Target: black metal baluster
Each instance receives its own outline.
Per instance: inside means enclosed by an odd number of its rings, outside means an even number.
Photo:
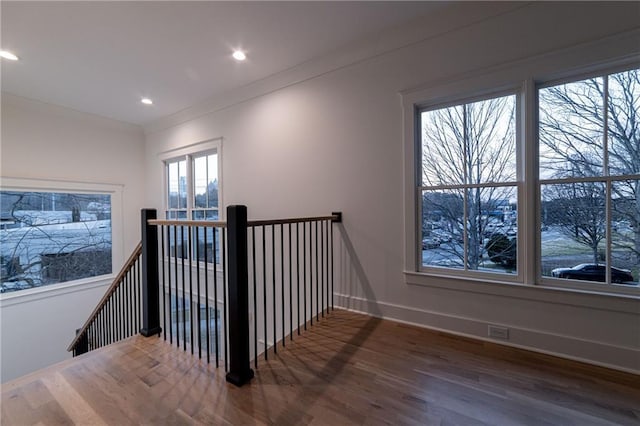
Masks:
[[[189,317],[190,339],[191,354],[194,355],[194,343],[193,310],[193,290],[192,285],[193,281],[192,272],[193,268],[192,265],[193,249],[192,231],[193,227],[188,225],[188,250],[189,282]]]
[[[320,291],[319,267],[318,248],[318,221],[315,221],[315,260],[316,282],[316,318],[319,322],[320,299],[319,301]]]
[[[285,331],[285,288],[284,265],[284,239],[283,235],[284,231],[284,224],[280,224],[280,229],[281,255],[280,259],[281,267],[281,311],[282,320],[281,324],[282,332],[282,340],[283,348],[286,344]]]
[[[95,334],[95,342],[96,348],[100,348],[101,347],[100,343],[101,339],[101,326],[100,315],[100,311],[98,311],[95,316],[94,318]]]
[[[138,333],[142,325],[142,319],[140,318],[141,302],[142,298],[140,294],[141,290],[141,285],[142,281],[140,278],[141,267],[140,266],[140,260],[138,257],[133,264],[134,268],[133,279],[133,292],[135,295],[135,303],[134,312],[135,320],[134,329],[134,334]],[[162,308],[164,312],[164,305]]]
[[[105,308],[106,318],[105,317],[106,326],[105,330],[106,334],[106,339],[105,340],[106,344],[110,344],[111,342],[111,297],[110,297],[106,300],[105,304]]]
[[[293,288],[292,283],[292,275],[293,277],[292,270],[293,265],[292,242],[292,227],[290,222],[288,225],[288,230],[289,264],[289,308],[290,330],[290,339],[293,340],[293,301],[292,292]]]
[[[115,301],[115,292],[112,292],[110,299],[111,321],[110,327],[111,329],[111,342],[109,343],[114,343],[116,340],[116,318],[115,314],[116,310]]]
[[[101,347],[106,345],[105,335],[106,331],[105,312],[105,305],[102,305],[102,306],[100,310],[100,345]]]
[[[206,341],[207,359],[207,363],[210,363],[210,322],[208,288],[208,261],[207,248],[208,244],[207,237],[208,230],[205,226],[204,231],[204,247],[205,255],[204,253],[205,288],[205,298],[206,332]],[[215,270],[215,228],[212,228],[214,236],[214,243],[212,249],[212,255],[214,266],[214,272]]]
[[[264,225],[262,227],[262,255],[263,277],[263,315],[264,337],[264,352],[265,360],[268,360],[268,349],[267,318],[267,304],[266,281],[267,280],[266,273],[266,229]]]
[[[320,224],[320,273],[321,277],[320,281],[321,285],[320,287],[321,301],[321,311],[322,317],[324,317],[325,297],[325,287],[324,264],[325,266],[324,259],[324,227],[325,221],[320,221],[319,226]]]
[[[132,297],[131,307],[132,316],[131,331],[132,335],[137,334],[138,328],[138,306],[137,291],[138,275],[137,258],[133,264],[133,271],[134,269],[133,277],[133,281],[131,287],[131,293]]]
[[[126,338],[126,305],[125,296],[126,280],[124,280],[118,288],[120,314],[121,323],[120,324],[120,332],[121,340]]]
[[[254,363],[256,368],[258,367],[257,340],[257,335],[258,331],[257,326],[257,283],[256,260],[256,256],[255,237],[256,227],[252,227],[252,262],[253,284],[253,307],[254,329]]]
[[[331,221],[330,228],[330,248],[331,270],[331,281],[330,279],[331,286],[331,290],[330,294],[331,298],[331,309],[333,312],[334,308],[334,298],[333,294],[334,288],[334,254],[333,231],[333,221]]]
[[[301,308],[300,299],[300,261],[299,263],[300,256],[299,233],[299,223],[296,223],[296,273],[297,295],[297,302],[296,306],[297,314],[297,332],[299,336],[301,332],[300,327],[300,318],[301,320],[300,311],[300,306]]]
[[[314,309],[313,306],[313,292],[314,274],[313,268],[314,264],[313,259],[313,222],[309,222],[309,270],[310,286],[309,290],[310,304],[310,325],[313,326]]]
[[[175,279],[175,296],[176,316],[175,320],[176,326],[176,343],[178,348],[180,345],[179,337],[180,333],[180,327],[179,320],[180,316],[179,309],[179,301],[178,266],[178,252],[177,225],[174,225],[174,241]],[[173,305],[173,301],[171,301],[172,307]]]
[[[214,227],[213,232],[213,252],[214,282],[214,310],[215,314],[214,319],[214,333],[216,349],[216,368],[220,367],[219,366],[219,347],[218,324],[218,311],[217,274],[217,268],[216,253],[217,255],[216,246],[216,235],[217,231]]]
[[[184,225],[181,225],[180,229],[181,237],[181,260],[182,294],[182,307],[183,335],[183,350],[186,351],[187,334],[186,331],[186,293],[185,270],[185,254]]]
[[[118,326],[119,320],[118,315],[117,294],[116,290],[115,288],[113,294],[112,292],[113,308],[113,341],[114,343],[118,341]]]
[[[128,294],[128,298],[127,302],[128,306],[128,327],[127,325],[128,336],[131,336],[133,333],[134,318],[133,307],[134,307],[133,300],[133,292],[135,276],[135,261],[132,268],[134,272],[128,283],[128,289],[127,287]]]
[[[167,264],[167,275],[168,281],[167,286],[168,296],[168,304],[165,303],[164,310],[165,308],[165,316],[168,316],[169,332],[169,338],[171,346],[173,342],[172,312],[172,302],[171,279],[171,242],[170,244],[171,228],[169,224],[166,228],[167,237],[166,238],[167,240],[168,256],[166,260]]]
[[[275,224],[272,224],[271,228],[272,250],[271,249],[272,257],[272,288],[273,310],[273,332],[274,342],[273,340],[274,353],[277,353],[277,323],[276,290],[276,278],[275,259],[276,255],[275,248]]]
[[[120,307],[120,303],[118,291],[123,281],[120,281],[114,291],[115,318],[116,328],[115,341],[119,341],[121,337],[121,322]]]
[[[304,315],[304,330],[307,331],[307,292],[306,269],[306,222],[303,222],[303,293]]]
[[[101,346],[105,346],[107,344],[106,341],[106,329],[107,331],[106,324],[106,314],[105,305],[103,304],[100,311],[101,329]]]
[[[165,258],[165,234],[164,232],[165,226],[160,225],[161,247],[161,264],[162,272],[161,276],[162,282],[162,296],[163,310],[162,314],[163,318],[163,337],[166,342],[167,329],[166,324],[167,324],[166,311],[166,293],[165,270],[165,264],[164,266]],[[136,322],[138,318],[138,314],[136,314]],[[136,303],[136,307],[138,307],[138,303]],[[137,322],[136,327],[137,329]]]
[[[222,227],[222,239],[221,241],[223,253],[223,259],[222,263],[223,271],[223,298],[224,320],[224,327],[225,367],[225,371],[228,371],[228,346],[227,333],[228,327],[227,304],[227,272],[226,249],[226,244],[227,240],[226,235],[226,229]]]
[[[328,316],[329,310],[329,260],[329,232],[331,225],[331,221],[325,221],[325,234],[326,250],[325,254],[326,258],[325,265],[325,271],[326,277],[325,275],[326,295],[326,310]]]
[[[196,258],[197,272],[196,278],[197,288],[197,301],[196,305],[197,313],[197,324],[198,348],[198,354],[200,360],[202,358],[201,343],[201,315],[200,302],[201,298],[200,285],[200,267],[199,262],[200,258],[199,239],[199,228],[197,225],[195,228],[196,254]],[[206,233],[206,227],[205,230]]]

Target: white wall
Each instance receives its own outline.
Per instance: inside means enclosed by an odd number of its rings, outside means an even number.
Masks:
[[[409,284],[416,279],[403,273],[404,228],[402,107],[399,92],[424,85],[433,85],[479,70],[639,28],[639,9],[637,4],[572,3],[496,4],[458,4],[431,19],[352,46],[352,54],[345,50],[209,101],[147,127],[147,202],[162,209],[162,170],[159,152],[218,137],[223,137],[223,189],[226,204],[248,204],[250,219],[322,214],[340,209],[344,218],[337,252],[342,264],[337,266],[339,301],[343,306],[463,334],[486,338],[487,322],[510,326],[512,344],[629,370],[640,371],[640,301],[551,290],[442,280],[431,286]],[[578,56],[576,66],[588,60]]]
[[[114,247],[117,271],[140,239],[140,212],[144,198],[144,135],[139,127],[3,93],[1,118],[0,173],[2,177],[96,183],[115,185],[122,189],[122,211],[114,221],[121,221],[120,235],[114,235],[114,242],[120,240],[119,247]],[[34,292],[30,290],[14,294],[4,294],[0,300],[1,341],[1,378],[3,382],[67,358],[66,347],[74,336],[74,331],[82,325],[109,284],[109,280],[87,280],[86,285],[58,289],[42,288]]]

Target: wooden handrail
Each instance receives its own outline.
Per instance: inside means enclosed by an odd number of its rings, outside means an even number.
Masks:
[[[248,227],[253,227],[271,225],[286,224],[301,223],[306,222],[323,221],[328,220],[335,221],[339,219],[339,215],[332,215],[328,216],[317,216],[313,217],[293,218],[284,219],[262,220],[258,220],[248,221],[247,224]]]
[[[317,221],[330,220],[334,221],[339,220],[339,215],[330,215],[328,216],[320,216],[296,218],[262,220],[255,220],[246,222],[248,227],[264,226],[269,225],[288,224]],[[151,225],[176,226],[191,226],[214,227],[221,228],[227,226],[227,222],[223,221],[188,220],[172,220],[154,219],[147,222]]]
[[[142,251],[142,243],[140,242],[136,247],[108,289],[78,333],[67,349],[67,351],[72,351],[81,337],[86,331],[102,308],[120,285],[124,277],[131,269],[140,256]]]
[[[148,220],[148,224],[152,225],[175,226],[193,226],[212,227],[216,227],[221,228],[227,226],[225,221],[216,221],[194,220],[171,220],[156,219],[152,220]]]

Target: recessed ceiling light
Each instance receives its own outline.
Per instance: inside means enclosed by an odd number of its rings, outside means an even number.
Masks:
[[[233,52],[233,58],[237,60],[238,61],[243,61],[246,59],[246,55],[243,51],[239,50],[237,50]]]
[[[151,99],[147,98],[142,98],[141,101],[143,104],[150,105],[154,104],[153,103],[153,101]]]
[[[0,57],[10,60],[11,60],[15,61],[19,59],[16,55],[11,52],[4,50],[0,50]]]

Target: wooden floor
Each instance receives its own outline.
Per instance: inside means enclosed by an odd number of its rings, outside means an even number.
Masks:
[[[640,377],[585,366],[538,356],[472,340],[456,338],[415,327],[341,311],[335,311],[274,354],[270,351],[268,363],[262,360],[250,385],[238,388],[224,382],[224,368],[217,369],[157,338],[134,337],[3,385],[2,390],[2,425],[76,424],[81,425],[105,424],[116,425],[141,424],[324,425],[381,424],[402,425],[640,425]]]

